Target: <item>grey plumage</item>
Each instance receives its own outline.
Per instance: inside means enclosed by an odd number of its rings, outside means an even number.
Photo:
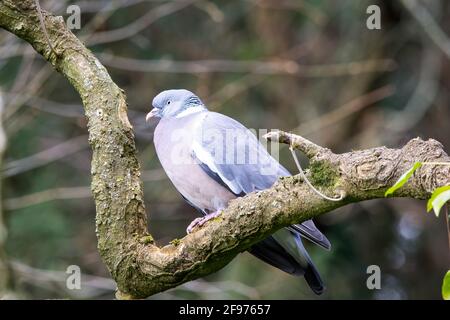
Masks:
[[[161,119],[155,130],[154,141],[158,157],[170,179],[186,201],[206,216],[225,208],[230,200],[248,193],[269,188],[282,176],[290,176],[289,172],[275,160],[259,142],[254,134],[240,123],[224,115],[208,111],[199,98],[187,90],[167,90],[157,95],[153,101],[153,109],[146,118],[160,117]],[[310,220],[280,230],[252,247],[249,252],[264,261],[284,271],[294,275],[304,275],[312,290],[318,294],[323,292],[324,287],[319,275],[301,241],[301,236],[327,249],[331,248],[329,241]]]

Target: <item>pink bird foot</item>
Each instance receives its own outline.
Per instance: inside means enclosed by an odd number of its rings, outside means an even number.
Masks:
[[[202,217],[197,218],[192,221],[189,225],[186,230],[187,234],[190,234],[193,230],[194,228],[198,226],[199,227],[203,226],[206,222],[218,216],[221,212],[222,211],[217,211],[208,214]]]

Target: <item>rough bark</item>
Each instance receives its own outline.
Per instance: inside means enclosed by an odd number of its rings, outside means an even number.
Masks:
[[[124,93],[117,87],[101,64],[65,26],[62,18],[43,12],[44,22],[55,51],[51,50],[39,23],[38,14],[33,0],[5,0],[0,2],[0,26],[28,42],[61,73],[65,76],[80,94],[88,121],[89,141],[92,148],[92,191],[96,206],[96,220],[99,251],[112,276],[118,284],[118,298],[142,298],[214,272],[227,264],[240,252],[282,227],[323,214],[348,203],[383,197],[385,191],[416,161],[450,161],[440,142],[432,140],[413,139],[401,149],[377,148],[340,154],[335,154],[300,137],[283,133],[272,134],[270,138],[293,144],[296,148],[305,152],[311,161],[308,177],[324,192],[331,195],[337,192],[345,192],[345,200],[338,202],[329,202],[317,196],[296,176],[281,179],[272,188],[232,201],[219,217],[180,240],[161,248],[154,245],[152,237],[148,234],[139,164],[137,160],[133,132],[127,117],[127,107]],[[410,182],[397,192],[396,196],[426,199],[434,188],[450,184],[450,168],[446,166],[425,166],[418,170]]]

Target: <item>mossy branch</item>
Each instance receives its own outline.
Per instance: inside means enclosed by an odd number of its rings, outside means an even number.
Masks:
[[[223,212],[220,219],[211,220],[203,227],[181,239],[161,248],[156,246],[148,232],[139,164],[136,157],[136,150],[132,128],[128,120],[125,96],[122,91],[112,80],[106,70],[88,49],[66,28],[63,19],[42,11],[43,19],[48,35],[47,39],[41,27],[38,14],[33,0],[5,0],[0,2],[0,26],[27,41],[49,62],[70,81],[81,97],[88,121],[89,141],[92,148],[92,191],[96,206],[96,220],[99,252],[118,286],[118,299],[143,298],[217,271],[233,259],[236,255],[280,228],[312,218],[349,203],[383,197],[387,188],[417,161],[450,161],[441,144],[434,140],[413,139],[401,149],[390,149],[383,147],[340,154],[336,154],[301,137],[284,133],[271,137],[282,142],[293,140],[295,146],[310,156],[311,168],[308,177],[328,195],[338,188],[346,192],[345,200],[338,202],[326,201],[315,194],[297,176],[284,178],[269,189],[234,200]],[[441,166],[427,166],[416,172],[413,179],[395,195],[424,199],[437,187],[450,184],[450,168]],[[54,51],[48,45],[48,38],[52,44]],[[324,167],[327,174],[323,176]]]

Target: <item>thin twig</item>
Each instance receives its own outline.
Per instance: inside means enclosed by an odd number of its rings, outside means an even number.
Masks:
[[[243,92],[247,92],[250,88],[259,84],[264,81],[267,77],[254,74],[251,73],[243,75],[241,78],[226,84],[219,90],[207,98],[207,103],[213,106],[214,110],[218,110],[219,107],[223,105],[227,102]]]
[[[398,111],[391,111],[386,115],[385,127],[391,131],[398,133],[406,132],[413,128],[424,118],[428,111],[434,104],[433,104],[440,90],[440,75],[443,70],[442,67],[442,62],[440,58],[440,52],[431,47],[427,47],[424,51],[420,64],[419,78],[413,93],[411,95],[402,110]]]
[[[88,135],[82,135],[77,137],[76,137],[37,153],[28,157],[6,163],[2,170],[3,177],[10,177],[38,167],[42,166],[71,154],[73,154],[80,151],[88,146]]]
[[[24,99],[29,107],[40,111],[60,116],[65,117],[79,118],[84,116],[83,112],[83,108],[81,103],[73,103],[61,102],[50,100],[25,92],[15,93],[17,92],[8,92],[4,94],[10,100],[19,98]]]
[[[80,187],[76,187],[58,188],[50,189],[15,198],[6,199],[4,205],[6,210],[16,210],[46,202],[54,200],[88,198],[92,196],[90,187],[86,186],[82,186]]]
[[[35,71],[32,79],[28,80],[26,92],[23,89],[20,93],[22,94],[16,96],[9,100],[5,108],[5,112],[4,116],[5,120],[10,120],[12,116],[16,114],[19,109],[29,100],[28,96],[38,94],[43,88],[44,84],[48,84],[47,80],[51,75],[53,70],[44,64],[39,71]],[[11,125],[11,121],[8,121],[8,130]]]
[[[358,61],[334,64],[314,65],[300,65],[296,61],[287,59],[257,60],[237,60],[215,59],[180,61],[164,59],[148,60],[138,59],[123,57],[107,53],[101,53],[97,55],[103,63],[109,66],[117,69],[138,72],[190,73],[211,73],[215,72],[230,73],[250,73],[271,75],[276,74],[284,74],[307,78],[326,77],[336,77],[346,75],[355,76],[363,73],[392,71],[396,66],[394,62],[389,59]]]
[[[422,165],[439,165],[450,166],[450,162],[423,162]]]
[[[342,190],[340,194],[337,198],[332,198],[325,195],[315,188],[306,176],[301,166],[294,149],[291,145],[289,149],[291,152],[294,159],[296,165],[299,171],[301,176],[306,183],[310,188],[311,190],[321,197],[327,200],[336,202],[341,201],[345,196],[345,194]]]
[[[329,150],[316,144],[298,135],[297,135],[279,130],[277,131],[272,131],[267,133],[262,137],[269,141],[273,141],[290,145],[292,148],[297,149],[303,152],[309,159],[321,153]]]
[[[311,4],[307,1],[293,1],[289,0],[279,1],[269,1],[251,0],[254,4],[263,8],[270,9],[288,9],[295,10],[303,14],[314,23],[322,28],[325,25],[329,18],[325,13],[325,11],[321,10],[317,7]]]
[[[395,91],[395,87],[391,85],[387,85],[358,97],[339,107],[299,126],[292,130],[303,135],[319,131],[324,128],[333,125],[368,106],[369,106],[392,95]]]
[[[78,5],[83,11],[83,13],[101,13],[105,12],[114,11],[119,8],[122,9],[130,7],[144,2],[148,2],[148,0],[117,0],[113,1],[109,0],[103,1],[98,1],[87,0],[83,1],[78,1],[74,4]]]
[[[332,198],[325,195],[316,189],[308,179],[304,173],[296,154],[294,149],[298,149],[305,153],[308,158],[312,158],[320,153],[328,150],[300,136],[282,131],[273,131],[268,133],[263,136],[266,139],[270,141],[276,141],[280,143],[288,144],[296,165],[299,171],[301,176],[313,192],[326,200],[338,202],[345,198],[345,192],[342,190],[337,198]]]
[[[86,274],[83,273],[81,280],[81,290],[69,290],[66,285],[67,273],[61,270],[48,270],[35,268],[16,260],[14,260],[9,263],[11,267],[20,278],[22,281],[37,286],[42,286],[46,284],[48,289],[52,288],[56,285],[58,291],[63,290],[68,294],[73,294],[74,297],[79,297],[90,298],[98,296],[102,294],[109,293],[115,290],[116,286],[113,280],[109,278]]]
[[[4,208],[7,210],[16,210],[51,201],[56,200],[81,199],[82,198],[91,198],[92,195],[90,186],[79,186],[77,187],[61,187],[49,189],[17,197],[4,200]],[[142,179],[144,182],[151,181],[159,181],[165,179],[166,177],[163,169],[153,169],[153,170],[142,171]]]
[[[434,18],[430,13],[425,7],[421,6],[417,0],[403,0],[401,1],[404,6],[416,20],[418,22],[425,32],[438,48],[450,59],[450,40],[434,19]]]
[[[141,31],[145,29],[151,24],[163,17],[176,12],[194,3],[199,0],[186,0],[182,1],[170,1],[149,11],[141,17],[129,24],[123,27],[111,30],[95,33],[90,36],[86,42],[89,46],[118,41],[130,38]]]
[[[206,13],[207,13],[210,18],[216,23],[220,23],[224,21],[225,16],[224,14],[216,4],[211,1],[203,0],[202,1],[195,4],[196,7],[202,10]]]

